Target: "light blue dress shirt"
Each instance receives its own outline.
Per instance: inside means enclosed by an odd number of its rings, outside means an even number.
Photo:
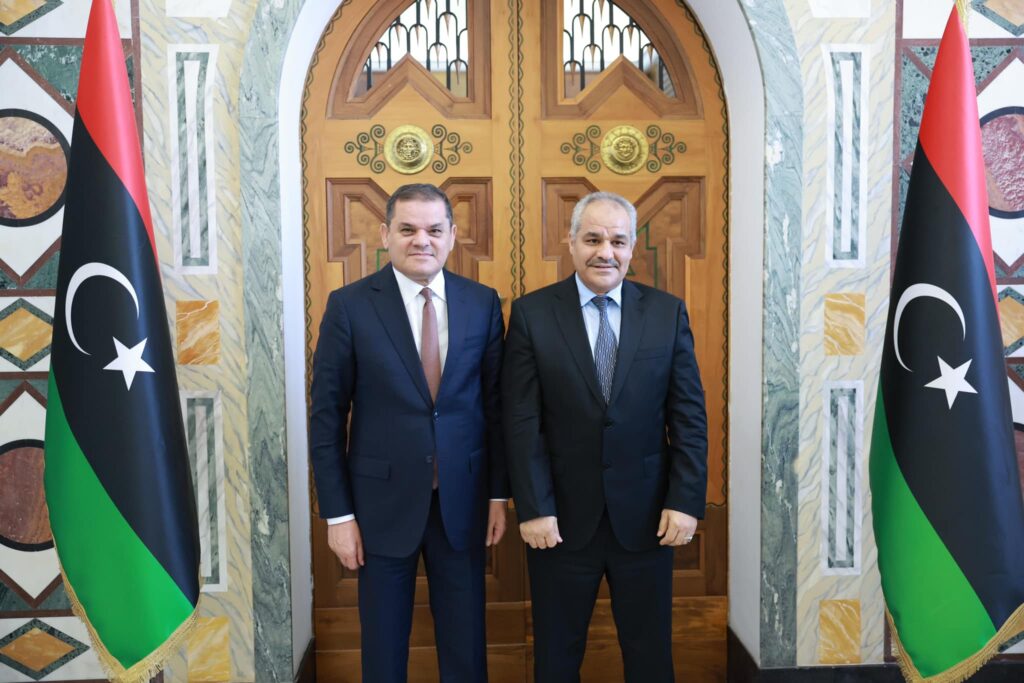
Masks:
[[[593,356],[598,334],[600,321],[599,308],[591,301],[596,294],[587,288],[577,273],[575,277],[580,299],[581,308],[591,351]],[[610,300],[607,310],[609,324],[617,344],[620,337],[621,319],[621,304],[622,282],[607,294]]]

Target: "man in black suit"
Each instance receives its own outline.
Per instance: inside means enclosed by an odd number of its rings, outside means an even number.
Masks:
[[[504,325],[496,291],[442,269],[456,238],[448,197],[432,184],[401,186],[389,199],[380,236],[392,262],[378,272],[333,292],[328,299],[314,358],[311,392],[310,447],[321,517],[328,518],[328,544],[345,567],[359,571],[359,608],[362,644],[362,680],[367,683],[404,683],[406,679],[417,562],[422,553],[426,568],[441,680],[453,683],[486,683],[484,576],[485,547],[497,543],[504,532],[508,489],[500,426],[499,381]]]
[[[680,299],[659,290],[624,280],[636,240],[636,210],[625,198],[609,193],[592,193],[577,203],[571,220],[570,247],[576,274],[513,302],[502,375],[503,418],[513,495],[527,552],[533,607],[536,683],[578,683],[590,618],[602,576],[607,576],[627,683],[669,683],[674,680],[671,644],[672,547],[690,542],[705,508],[707,434],[703,392],[685,305]]]

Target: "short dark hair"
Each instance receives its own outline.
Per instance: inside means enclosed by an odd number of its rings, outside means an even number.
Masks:
[[[394,207],[397,202],[413,200],[430,201],[441,201],[444,205],[450,226],[453,221],[452,209],[448,196],[436,186],[428,183],[415,183],[404,185],[396,189],[389,198],[386,205],[386,217],[385,222],[389,227],[394,215]]]

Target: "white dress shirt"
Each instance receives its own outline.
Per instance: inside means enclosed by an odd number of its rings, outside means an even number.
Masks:
[[[580,303],[590,347],[593,355],[596,345],[600,321],[600,311],[592,301],[593,297],[597,295],[586,287],[577,272],[575,277],[580,299]],[[621,306],[622,282],[606,295],[610,300],[607,310],[608,320],[617,344],[620,336],[621,322]]]
[[[421,352],[422,336],[423,309],[427,299],[421,294],[424,287],[392,267],[411,328],[417,353]],[[430,289],[437,320],[441,369],[443,371],[447,355],[449,335],[444,271],[442,269],[427,286]],[[328,526],[354,520],[356,515],[352,514],[339,517],[327,519]]]

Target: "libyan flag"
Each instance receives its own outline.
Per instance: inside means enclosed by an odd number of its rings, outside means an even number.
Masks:
[[[908,192],[893,275],[870,457],[873,517],[882,587],[904,677],[913,681],[963,681],[1024,628],[1024,518],[998,312],[974,76],[967,38],[954,8],[942,38],[927,97]]]
[[[55,309],[45,437],[45,486],[51,526],[65,584],[75,612],[88,626],[95,650],[113,680],[126,682],[149,680],[181,644],[194,620],[199,593],[199,547],[194,495],[138,137],[121,41],[110,0],[94,0],[85,40],[71,149]]]

